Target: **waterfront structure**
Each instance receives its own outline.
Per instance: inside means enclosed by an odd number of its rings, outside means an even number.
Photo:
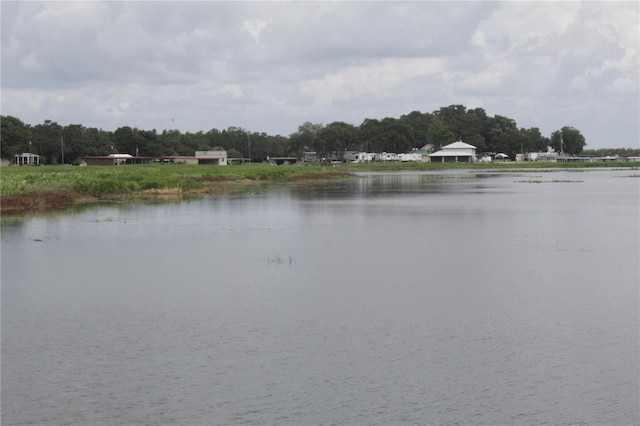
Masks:
[[[461,141],[458,141],[442,147],[442,149],[429,155],[430,162],[461,162],[472,163],[476,161],[476,147]]]

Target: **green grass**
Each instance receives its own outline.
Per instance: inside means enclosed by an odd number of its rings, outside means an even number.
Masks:
[[[116,194],[128,194],[153,189],[166,189],[177,188],[185,190],[197,189],[207,184],[229,181],[285,182],[294,176],[309,173],[332,173],[334,169],[317,166],[297,166],[277,167],[260,164],[252,164],[236,166],[214,166],[171,164],[154,164],[148,165],[99,166],[76,167],[52,166],[24,167],[3,167],[0,171],[0,195],[5,196],[60,190],[71,190],[81,195],[99,198]]]
[[[578,163],[506,162],[485,164],[447,163],[391,163],[345,164],[335,167],[313,165],[272,166],[265,164],[251,164],[228,166],[215,166],[172,164],[70,167],[69,166],[5,167],[0,168],[0,196],[7,196],[61,190],[71,190],[82,196],[101,198],[112,196],[120,196],[155,189],[178,189],[186,191],[195,191],[205,186],[227,181],[286,182],[315,173],[314,179],[325,174],[328,178],[339,173],[361,171],[428,170],[463,169],[484,169],[512,171],[517,170],[534,170],[579,169],[601,167],[621,167],[638,170],[640,163]]]

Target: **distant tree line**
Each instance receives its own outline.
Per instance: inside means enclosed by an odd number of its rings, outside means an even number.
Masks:
[[[582,154],[587,156],[602,157],[610,156],[613,157],[635,157],[640,156],[640,149],[624,148],[603,148],[599,149],[587,149],[583,150]]]
[[[193,155],[198,150],[225,149],[230,157],[249,158],[253,161],[263,161],[268,156],[302,156],[304,151],[316,151],[321,157],[333,152],[355,151],[400,153],[430,145],[436,150],[459,139],[475,146],[478,152],[501,152],[513,157],[516,153],[546,151],[548,147],[570,154],[581,154],[586,142],[580,131],[568,126],[554,132],[548,137],[543,136],[538,128],[519,128],[513,119],[500,115],[488,116],[482,108],[468,109],[462,105],[451,105],[429,113],[415,111],[397,118],[366,119],[358,126],[339,121],[324,125],[305,122],[290,136],[274,136],[234,127],[226,129],[182,133],[178,130],[146,130],[124,126],[112,132],[76,124],[64,126],[50,120],[33,126],[11,116],[1,116],[1,153],[3,158],[10,159],[23,152],[32,152],[41,155],[41,162],[47,164],[76,163],[86,156],[119,153],[156,157],[168,155]]]

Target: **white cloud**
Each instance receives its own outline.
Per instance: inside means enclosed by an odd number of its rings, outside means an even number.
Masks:
[[[301,93],[311,97],[315,106],[322,107],[331,106],[335,101],[346,100],[359,95],[371,95],[378,98],[387,98],[393,96],[400,90],[402,85],[409,83],[417,77],[432,75],[443,72],[444,66],[443,61],[438,59],[409,59],[395,58],[393,59],[383,59],[367,65],[350,66],[334,72],[329,73],[321,78],[303,81],[300,86]]]
[[[243,96],[243,91],[241,87],[235,84],[226,84],[221,87],[210,92],[211,95],[226,95],[230,96],[234,98],[239,98]]]
[[[43,62],[39,59],[35,53],[30,53],[20,61],[19,64],[20,69],[28,72],[31,71],[41,71],[45,68]]]
[[[587,138],[598,142],[614,132],[638,136],[639,96],[639,5],[633,2],[116,2],[2,2],[2,113],[35,124],[50,119],[114,130],[124,124],[151,129],[179,125],[184,132],[236,126],[276,134],[290,134],[303,122],[349,121],[357,125],[366,118],[397,117],[415,110],[430,112],[442,106],[459,103],[516,119],[520,127],[539,127],[544,135],[566,124],[581,129]],[[616,115],[631,128],[623,129],[613,121],[596,119],[606,114]]]
[[[262,31],[266,29],[268,25],[266,20],[245,20],[242,24],[242,30],[247,32],[253,39],[256,44],[261,44],[261,35]]]

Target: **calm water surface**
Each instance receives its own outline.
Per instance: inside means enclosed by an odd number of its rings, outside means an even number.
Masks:
[[[510,172],[470,172],[366,174],[359,179],[302,189],[272,189],[260,194],[158,205],[103,206],[72,213],[2,221],[2,425],[234,425],[238,424],[355,425],[425,424],[444,425],[639,425],[639,185],[638,170]]]

